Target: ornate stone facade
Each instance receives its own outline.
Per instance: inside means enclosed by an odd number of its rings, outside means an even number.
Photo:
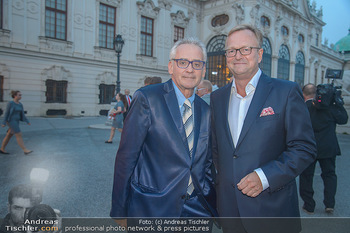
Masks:
[[[323,9],[305,0],[257,0],[253,1],[229,0],[102,0],[89,1],[81,0],[67,0],[68,13],[67,17],[66,40],[51,39],[45,36],[45,0],[30,1],[18,0],[3,0],[3,24],[0,30],[0,75],[3,79],[4,102],[0,102],[0,108],[4,109],[10,98],[9,94],[12,89],[20,89],[24,94],[23,102],[29,116],[44,116],[49,108],[57,107],[66,109],[67,115],[78,116],[83,112],[85,116],[94,116],[99,114],[101,110],[110,109],[109,105],[99,104],[99,83],[112,84],[116,82],[117,57],[114,50],[103,48],[99,45],[99,25],[100,3],[116,8],[115,34],[121,34],[125,42],[121,57],[120,71],[121,79],[121,89],[130,89],[132,93],[142,86],[145,76],[159,76],[165,81],[169,79],[167,68],[169,52],[174,40],[174,26],[183,27],[185,36],[197,36],[209,47],[209,43],[221,43],[231,28],[240,23],[253,24],[262,30],[265,40],[269,42],[271,62],[271,76],[278,78],[279,53],[282,46],[289,51],[289,80],[295,81],[296,67],[303,60],[304,82],[317,84],[330,82],[324,78],[327,69],[346,69],[342,82],[345,104],[350,104],[350,83],[349,59],[343,54],[335,52],[322,42],[322,27],[326,24],[322,21]],[[67,76],[68,84],[68,97],[67,103],[47,105],[45,101],[45,88],[44,81],[50,77],[51,73],[58,70]],[[141,55],[140,48],[141,15],[153,19],[153,57]],[[212,25],[212,19],[219,15],[227,15],[225,22]],[[221,51],[211,51],[220,55],[223,51],[224,45],[216,44],[215,48]],[[268,20],[268,24],[262,26],[261,21],[262,16]],[[222,66],[225,64],[213,64],[208,61],[207,66]],[[285,27],[289,33],[281,32],[281,27]],[[304,60],[296,59],[302,53]],[[215,38],[219,38],[220,42],[214,42]]]

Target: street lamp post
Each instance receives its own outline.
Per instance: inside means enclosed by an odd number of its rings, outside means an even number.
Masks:
[[[120,54],[121,54],[124,43],[124,40],[123,40],[121,35],[119,34],[117,34],[114,42],[115,48],[115,50],[117,54],[117,71],[116,94],[120,92]]]

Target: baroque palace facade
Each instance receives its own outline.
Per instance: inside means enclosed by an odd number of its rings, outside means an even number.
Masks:
[[[343,78],[338,84],[343,85],[343,92],[345,103],[350,104],[350,74],[349,53],[333,50],[326,42],[322,43],[322,28],[325,24],[322,20],[322,10],[308,0],[138,0],[0,0],[1,8],[0,37],[0,112],[4,111],[12,90],[20,90],[23,95],[22,101],[28,116],[64,115],[69,116],[94,116],[104,114],[110,107],[110,102],[116,87],[117,75],[117,56],[113,43],[116,35],[120,34],[125,42],[120,57],[120,79],[121,90],[130,89],[132,93],[142,86],[146,76],[159,76],[165,81],[169,79],[167,68],[170,49],[175,41],[184,37],[194,36],[202,40],[207,47],[208,55],[206,78],[219,87],[229,82],[231,75],[225,65],[224,46],[227,33],[237,24],[247,23],[255,25],[263,31],[264,39],[264,55],[261,69],[268,75],[297,82],[301,86],[310,82],[315,84],[330,83],[325,77],[327,68],[345,70]]]

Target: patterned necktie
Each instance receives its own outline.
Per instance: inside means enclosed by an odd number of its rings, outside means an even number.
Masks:
[[[194,137],[194,133],[193,131],[194,127],[192,110],[190,101],[187,98],[184,103],[183,122],[186,134],[186,136],[189,148],[190,156],[191,160],[192,159],[193,147]],[[194,189],[191,176],[190,177],[187,189],[187,193],[190,195],[191,195]]]

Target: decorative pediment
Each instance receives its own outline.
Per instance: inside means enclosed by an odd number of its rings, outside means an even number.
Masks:
[[[111,6],[118,7],[120,7],[120,5],[122,1],[123,0],[98,0],[98,2]]]
[[[172,1],[168,0],[158,0],[159,7],[170,11],[172,7]]]
[[[67,70],[63,67],[61,66],[53,65],[53,66],[47,69],[44,69],[41,73],[43,80],[50,79],[56,80],[59,81],[66,81],[70,80],[72,76],[71,72]]]
[[[106,84],[110,85],[111,84],[115,84],[116,79],[116,75],[114,73],[106,71],[106,72],[103,73],[98,75],[96,80],[97,82],[97,84]]]
[[[10,75],[10,71],[7,65],[5,64],[0,63],[0,75],[7,77],[11,76]]]
[[[169,14],[171,15],[172,24],[186,28],[188,24],[190,19],[189,18],[185,16],[184,12],[180,10],[181,11],[177,11],[177,13],[173,13]]]
[[[152,0],[146,0],[142,2],[141,1],[137,1],[136,3],[138,7],[138,14],[152,18],[157,18],[160,10],[160,8],[155,6],[155,5]]]

